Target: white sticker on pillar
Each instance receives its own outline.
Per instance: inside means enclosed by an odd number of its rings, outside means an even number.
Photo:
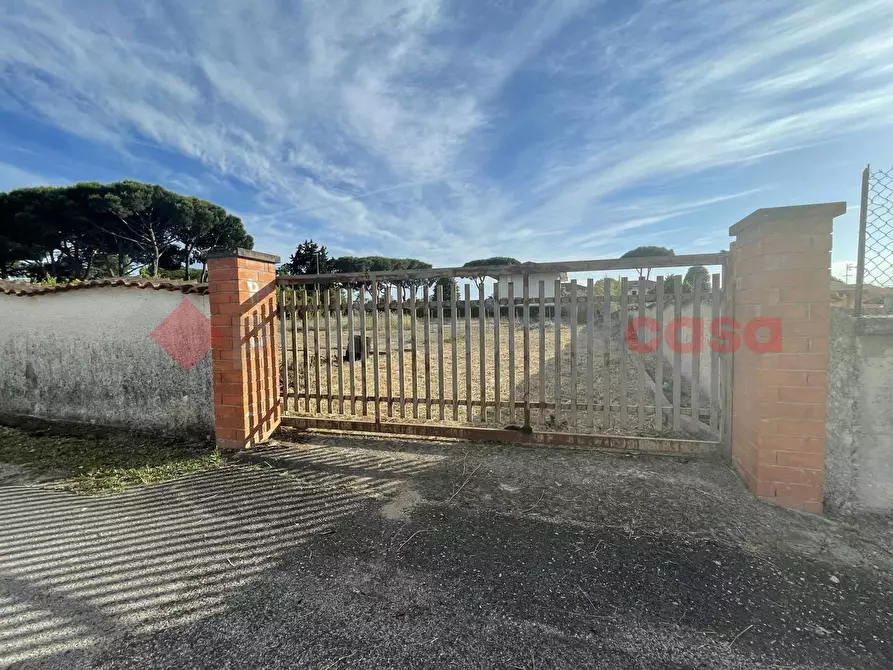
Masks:
[[[246,280],[247,289],[251,297],[253,297],[258,293],[259,289],[258,283],[253,280]]]

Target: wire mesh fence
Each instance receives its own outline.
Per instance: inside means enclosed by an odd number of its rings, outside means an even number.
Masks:
[[[857,315],[868,311],[874,306],[889,312],[893,306],[893,168],[885,170],[873,170],[868,166],[863,170],[859,239],[859,251],[855,307]]]

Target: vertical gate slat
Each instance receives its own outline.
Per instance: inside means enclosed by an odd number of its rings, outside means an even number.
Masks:
[[[531,425],[530,407],[530,305],[529,282],[529,274],[523,274],[523,343],[524,389],[524,426],[527,427]]]
[[[577,298],[577,280],[573,278],[570,282],[570,287],[571,301],[569,310],[570,340],[570,371],[571,401],[570,425],[576,429],[577,423],[577,384],[578,380],[577,361],[577,324],[578,307]]]
[[[486,401],[487,395],[486,390],[487,386],[486,365],[486,309],[484,283],[482,279],[479,289],[479,324],[479,356],[480,378],[480,421],[486,424]]]
[[[710,427],[714,430],[718,429],[719,380],[719,354],[714,348],[713,341],[711,337],[710,357],[711,361],[710,366]],[[712,279],[711,314],[711,330],[714,323],[718,323],[720,316],[720,274],[713,274]]]
[[[494,393],[494,403],[495,423],[501,423],[502,418],[501,405],[501,372],[500,349],[500,329],[501,309],[499,291],[499,278],[494,284],[493,294],[494,314],[493,320],[494,324],[494,376],[495,380]]]
[[[314,315],[314,343],[315,349],[314,364],[316,404],[316,414],[321,414],[322,397],[321,378],[321,355],[319,322],[320,318],[320,309],[319,286],[318,284],[314,293],[313,305]]]
[[[692,419],[697,424],[700,420],[700,352],[703,341],[701,314],[701,300],[702,290],[700,281],[697,277],[693,287],[693,316],[692,339],[692,370],[691,391]]]
[[[678,345],[678,339],[679,335],[678,326],[682,313],[682,284],[681,277],[677,276],[674,279],[674,320],[672,337],[670,341],[676,344],[673,349],[673,429],[678,432],[681,427],[681,349]]]
[[[424,313],[423,320],[424,334],[423,338],[424,356],[425,389],[426,419],[432,419],[432,413],[431,379],[430,340],[430,287],[426,283],[423,288]]]
[[[451,380],[453,420],[458,422],[458,409],[459,405],[458,388],[458,346],[457,339],[458,335],[457,326],[457,321],[458,285],[453,284],[450,301],[451,316],[450,320],[451,340]]]
[[[288,362],[287,328],[286,321],[287,306],[284,298],[285,292],[281,290],[279,309],[280,350],[281,362],[281,378],[282,390],[281,394],[284,414],[288,412],[288,393],[289,385]]]
[[[291,323],[290,329],[291,333],[291,346],[292,356],[291,360],[293,367],[294,374],[292,394],[292,411],[297,412],[299,408],[298,405],[299,380],[299,365],[297,344],[298,340],[297,321],[297,295],[296,290],[292,287],[290,294],[289,308]]]
[[[258,418],[262,420],[262,424],[266,430],[270,424],[271,415],[272,387],[273,375],[270,366],[270,347],[266,346],[266,342],[272,335],[268,332],[269,316],[267,305],[263,305],[255,312],[257,321],[258,360],[261,377],[258,387],[262,395],[260,406],[261,413]]]
[[[554,301],[555,305],[554,316],[554,402],[555,406],[554,421],[554,425],[558,425],[560,421],[561,407],[561,301],[561,294],[560,279],[554,281]]]
[[[331,338],[330,315],[330,300],[329,289],[327,286],[323,295],[324,313],[324,321],[326,360],[326,370],[328,413],[333,413],[332,372]]]
[[[640,429],[644,429],[645,425],[645,366],[644,355],[640,352],[636,352],[637,376],[637,405],[638,425]],[[640,319],[645,317],[646,280],[641,275],[639,280],[638,301],[638,310],[637,314]],[[636,339],[638,339],[638,332],[636,332]]]
[[[267,379],[267,403],[265,415],[265,430],[272,429],[274,418],[274,409],[278,406],[279,390],[275,385],[282,382],[276,377],[280,372],[275,358],[279,344],[280,335],[276,327],[276,315],[271,306],[262,307],[265,337],[270,337],[270,346],[266,348],[265,359]]]
[[[339,401],[339,410],[341,414],[345,414],[345,402],[343,388],[343,361],[342,359],[343,343],[342,339],[341,288],[335,294],[335,313],[336,343],[338,360],[340,361],[337,366],[337,374],[338,376],[337,385]]]
[[[385,372],[387,400],[387,415],[389,418],[393,416],[393,390],[392,367],[392,344],[391,329],[392,331],[390,303],[391,305],[391,287],[390,283],[385,294],[383,311],[385,327]]]
[[[470,284],[466,284],[464,294],[465,338],[465,375],[466,387],[465,391],[466,413],[466,419],[469,424],[472,420],[472,382],[471,349],[471,295]]]
[[[356,415],[356,399],[355,376],[355,359],[357,354],[357,350],[355,346],[354,329],[354,307],[355,305],[352,286],[348,285],[347,289],[348,307],[348,329],[347,346],[349,351],[348,362],[349,385],[350,397],[350,409],[351,415]]]
[[[603,388],[603,399],[604,423],[603,428],[606,430],[611,427],[611,404],[610,349],[612,324],[611,311],[612,306],[611,299],[611,278],[605,277],[603,281],[604,290],[603,303],[604,301],[603,311],[603,336],[604,342],[602,382]]]
[[[249,393],[258,398],[258,404],[262,403],[264,399],[260,387],[261,374],[259,368],[259,360],[260,348],[258,339],[257,324],[258,315],[256,311],[252,311],[241,320],[244,325],[248,342],[246,361],[247,386]],[[255,408],[254,402],[248,406],[250,425],[255,425],[256,410],[260,410],[261,416],[263,412],[262,407]]]
[[[515,399],[516,401],[515,386],[516,379],[515,370],[515,304],[514,281],[508,281],[508,350],[509,384],[509,423],[514,425],[516,416]]]
[[[275,351],[278,335],[275,331],[274,322],[275,317],[270,308],[267,304],[261,308],[262,339],[270,339],[270,346],[263,347],[264,382],[264,391],[266,396],[263,413],[265,430],[270,428],[273,414],[272,410],[275,405],[275,398],[273,385],[275,381],[274,367],[275,363]]]
[[[411,383],[413,418],[418,418],[418,385],[417,381],[418,377],[417,352],[417,322],[416,287],[412,287],[410,297],[410,322],[411,332],[410,336],[411,346]]]
[[[623,429],[627,430],[628,410],[627,398],[628,390],[628,357],[626,337],[629,318],[628,311],[628,281],[626,277],[622,277],[620,281],[620,355],[620,377],[619,382],[620,422]]]
[[[365,286],[361,284],[359,288],[360,300],[361,346],[363,354],[361,358],[361,382],[362,404],[362,416],[368,416],[368,384],[367,380],[368,374],[367,363],[368,353],[366,345],[367,332],[366,325],[366,312],[365,308],[366,300],[366,290]]]
[[[276,345],[277,334],[274,327],[274,316],[268,304],[261,307],[261,345],[263,341],[269,338],[271,346],[263,346],[263,365],[265,401],[263,405],[264,430],[268,430],[272,426],[273,410],[275,403],[275,398],[273,385],[275,381],[274,366],[275,362],[273,349]]]
[[[546,377],[547,379],[546,362],[545,327],[546,313],[545,290],[545,280],[539,280],[537,286],[539,296],[538,300],[539,314],[539,322],[538,326],[539,334],[539,395],[538,399],[539,403],[539,423],[544,425],[545,419],[546,391]]]
[[[660,431],[663,427],[663,374],[664,320],[663,316],[664,306],[664,276],[658,276],[656,286],[656,312],[657,332],[655,372],[655,428]]]
[[[379,401],[380,396],[379,351],[378,316],[378,281],[373,279],[371,286],[372,316],[372,341],[373,361],[372,365],[373,371],[374,418],[376,423],[380,423],[381,419],[381,405]]]
[[[405,418],[406,414],[405,393],[405,383],[404,379],[405,373],[404,357],[405,353],[404,331],[403,327],[404,319],[404,310],[403,291],[402,287],[398,287],[397,294],[397,337],[398,359],[398,394],[400,414],[401,418]]]
[[[311,382],[310,378],[309,325],[308,321],[309,317],[308,300],[307,292],[305,288],[302,298],[301,306],[302,308],[302,321],[303,325],[302,329],[303,341],[303,358],[305,381],[305,398],[304,409],[305,413],[309,414],[311,410],[310,399],[310,392]]]
[[[587,403],[587,420],[590,430],[594,429],[594,320],[595,316],[594,301],[594,282],[593,278],[588,278],[586,290],[586,329],[587,351],[587,368],[585,384]]]
[[[727,453],[731,446],[732,414],[733,354],[725,352],[720,357],[720,395],[722,404],[720,408],[720,438]],[[734,305],[734,290],[732,277],[734,273],[730,256],[726,255],[721,270],[722,312],[721,316],[732,320],[735,314]]]
[[[435,294],[437,319],[438,361],[438,382],[439,416],[442,422],[445,418],[445,401],[444,378],[444,358],[445,354],[444,337],[444,316],[443,293],[443,285],[439,283],[436,285]]]

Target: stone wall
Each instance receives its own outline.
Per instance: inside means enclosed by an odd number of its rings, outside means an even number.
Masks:
[[[0,295],[0,413],[31,416],[144,430],[212,436],[214,427],[213,393],[210,354],[210,329],[208,295],[185,295],[178,291],[117,287],[96,287],[37,295]]]

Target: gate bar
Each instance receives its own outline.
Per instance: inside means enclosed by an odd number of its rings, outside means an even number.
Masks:
[[[304,430],[313,429],[344,431],[353,431],[402,435],[410,439],[417,436],[491,442],[572,447],[591,449],[617,450],[670,455],[683,454],[708,457],[720,456],[721,443],[712,441],[641,437],[633,436],[546,432],[526,433],[520,430],[499,429],[476,426],[470,427],[439,426],[426,424],[374,423],[370,421],[284,416],[281,421],[282,425]]]

